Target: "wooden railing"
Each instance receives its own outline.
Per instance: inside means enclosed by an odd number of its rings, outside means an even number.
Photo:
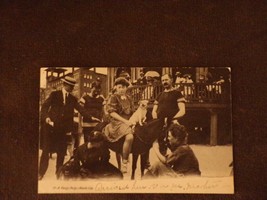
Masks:
[[[200,102],[200,103],[204,102],[213,103],[225,103],[230,97],[230,92],[228,88],[226,88],[225,84],[216,84],[194,83],[182,83],[180,84],[175,84],[174,87],[182,93],[188,103]],[[152,103],[158,95],[159,93],[163,91],[163,86],[161,85],[148,86],[146,85],[135,85],[128,91],[136,104],[139,100],[144,99],[148,100]]]

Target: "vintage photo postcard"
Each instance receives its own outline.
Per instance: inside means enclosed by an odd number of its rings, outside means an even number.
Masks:
[[[234,194],[233,155],[231,85],[231,67],[187,67],[181,66],[167,67],[70,67],[42,66],[40,70],[39,145],[38,164],[38,194],[73,193],[174,193]]]

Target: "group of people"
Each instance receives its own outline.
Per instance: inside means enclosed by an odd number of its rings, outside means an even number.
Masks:
[[[93,178],[100,177],[115,177],[121,179],[128,170],[128,164],[134,138],[134,130],[132,127],[136,125],[133,121],[129,120],[135,110],[134,104],[130,94],[126,92],[130,84],[128,80],[124,77],[120,77],[115,80],[114,87],[112,92],[106,100],[100,94],[102,87],[93,83],[90,94],[83,97],[78,101],[71,93],[76,83],[75,79],[69,76],[65,76],[63,80],[63,87],[61,91],[53,91],[44,103],[41,110],[41,144],[42,152],[40,160],[38,180],[41,180],[47,171],[49,159],[49,153],[53,151],[57,153],[56,168],[56,172],[58,179],[62,172],[68,174],[78,174],[83,177]],[[200,175],[199,164],[192,150],[187,143],[187,139],[188,135],[184,126],[179,124],[179,119],[185,115],[185,99],[179,90],[173,87],[173,79],[170,74],[166,74],[161,77],[161,82],[165,90],[159,94],[153,104],[152,119],[164,120],[164,129],[158,139],[153,143],[153,148],[159,160],[159,162],[149,167],[147,172],[144,177],[156,177],[168,174],[173,177],[191,175]],[[74,152],[72,159],[67,164],[63,165],[67,147],[66,136],[72,131],[74,110],[75,108],[83,117],[83,124],[84,144],[78,147]],[[117,168],[109,163],[110,154],[105,142],[114,143],[123,140],[122,151],[122,161],[120,169]],[[102,131],[96,131],[94,128],[98,123],[103,121],[105,119],[105,125]]]

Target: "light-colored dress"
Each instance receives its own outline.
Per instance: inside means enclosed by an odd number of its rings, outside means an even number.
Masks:
[[[128,95],[124,96],[123,97],[117,94],[112,94],[114,95],[111,95],[107,102],[106,109],[109,114],[113,112],[115,112],[121,116],[122,117],[128,120],[131,116],[134,111],[134,107],[132,99]],[[132,129],[126,124],[118,120],[113,118],[110,115],[110,123],[105,127],[104,132],[110,142],[115,142],[117,141],[124,136],[128,134],[132,133]]]

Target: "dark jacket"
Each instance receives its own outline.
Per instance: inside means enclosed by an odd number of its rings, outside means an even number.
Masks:
[[[100,145],[99,147],[95,147],[87,148],[87,143],[84,144],[80,146],[75,150],[74,157],[75,163],[76,161],[79,166],[81,162],[82,167],[89,169],[97,167],[102,163],[108,163],[110,158],[110,153],[108,148],[104,145]]]
[[[59,177],[62,177],[66,179],[71,178],[90,178],[97,179],[102,178],[122,179],[123,176],[119,169],[114,166],[109,162],[110,154],[109,150],[103,142],[97,143],[91,143],[91,146],[88,148],[86,143],[78,147],[74,152],[74,156],[66,163],[64,165],[59,171]]]
[[[171,149],[171,153],[167,155],[167,165],[169,165],[173,170],[179,174],[182,174],[186,176],[189,175],[200,175],[201,173],[199,169],[199,164],[197,159],[194,153],[190,147],[188,146],[190,145],[183,145],[179,146],[175,146],[170,148]]]
[[[66,132],[73,132],[74,123],[73,119],[74,115],[74,109],[78,110],[83,116],[91,117],[91,115],[80,105],[75,97],[70,93],[64,105],[63,98],[63,91],[53,91],[50,95],[46,100],[42,106],[41,111],[41,148],[47,145],[52,146],[57,144],[57,142],[61,142],[60,140],[64,139]],[[53,127],[45,123],[45,119],[49,117],[53,123],[54,121],[54,125]]]

